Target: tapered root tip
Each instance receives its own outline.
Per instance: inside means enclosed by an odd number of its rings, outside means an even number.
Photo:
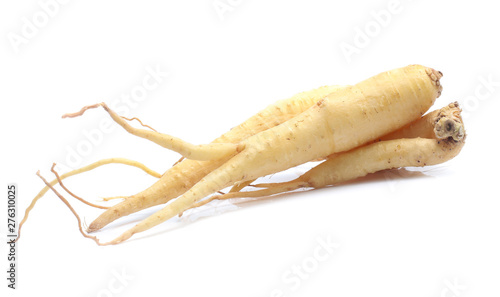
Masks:
[[[100,227],[93,223],[91,223],[86,230],[87,233],[92,233],[97,231],[101,229]]]
[[[73,113],[67,113],[63,115],[62,114],[62,118],[70,118],[77,117],[83,115],[83,114],[86,110],[96,108],[100,106],[103,106],[104,103],[96,103],[98,104],[90,105],[86,106],[81,109],[80,111]]]

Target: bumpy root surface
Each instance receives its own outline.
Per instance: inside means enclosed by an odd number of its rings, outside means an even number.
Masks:
[[[443,108],[433,112],[408,127],[406,131],[398,131],[391,136],[405,136],[405,134],[412,135],[416,132],[426,135],[431,135],[431,138],[402,138],[392,139],[388,137],[384,140],[367,145],[353,150],[329,157],[326,161],[320,164],[295,180],[281,183],[265,183],[249,185],[260,189],[249,191],[235,191],[220,195],[214,195],[193,205],[192,208],[199,207],[215,200],[238,198],[248,198],[268,196],[291,191],[301,188],[320,188],[341,183],[382,170],[410,166],[419,167],[438,164],[442,163],[456,156],[464,145],[465,137],[465,130],[460,113],[461,111],[456,101]]]

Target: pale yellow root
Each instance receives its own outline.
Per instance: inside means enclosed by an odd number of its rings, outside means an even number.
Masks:
[[[173,136],[165,134],[133,127],[126,122],[123,117],[120,116],[112,110],[103,102],[85,107],[80,111],[75,113],[63,115],[63,118],[79,116],[83,114],[86,110],[100,106],[104,108],[116,123],[123,127],[126,131],[133,135],[149,140],[163,147],[179,153],[185,158],[204,161],[209,160],[219,159],[241,151],[243,147],[237,144],[229,143],[214,143],[199,145],[194,145]]]
[[[80,116],[84,114],[84,112],[90,109],[98,108],[98,107],[102,105],[98,103],[92,105],[84,106],[80,111],[72,113],[67,113],[63,115],[62,114],[62,118],[71,118]]]
[[[251,185],[255,180],[254,178],[253,180],[243,181],[245,182],[236,183],[230,190],[227,194],[231,193],[239,192],[244,188]],[[211,201],[216,197],[218,197],[226,195],[226,193],[224,193],[220,191],[217,192],[221,195],[219,195],[210,197],[204,200],[200,201],[196,203],[192,206],[187,209],[189,209],[198,207],[206,204]],[[183,215],[183,211],[177,216],[181,217]]]
[[[60,186],[69,194],[81,202],[95,208],[103,209],[107,209],[110,207],[105,206],[97,205],[86,200],[78,196],[73,193],[66,187],[62,181],[60,176],[59,175],[55,170],[56,163],[53,163],[53,165],[51,169],[51,172],[53,172]]]
[[[193,205],[192,208],[201,206],[214,200],[238,198],[263,197],[295,190],[301,188],[320,188],[341,183],[379,171],[389,169],[403,167],[420,167],[439,164],[447,161],[453,158],[459,153],[465,142],[465,132],[458,103],[454,102],[443,108],[433,112],[411,125],[406,127],[406,131],[399,131],[391,136],[411,136],[416,138],[389,139],[377,142],[346,152],[334,155],[296,179],[288,182],[278,183],[264,183],[251,186],[264,189],[260,190],[229,193],[222,195],[214,195]],[[420,138],[414,132],[420,132],[429,138]]]
[[[150,126],[148,125],[143,124],[141,120],[136,117],[129,118],[122,116],[120,116],[124,119],[130,121],[137,120],[141,125],[150,129],[155,132],[157,132],[157,130],[156,130]]]
[[[244,187],[248,186],[257,179],[253,179],[246,181],[237,183],[231,188],[229,192],[237,192],[241,191]]]
[[[91,109],[97,108],[102,105],[99,103],[97,104],[91,105],[83,107],[80,111],[73,113],[67,113],[62,116],[62,118],[71,118],[75,117],[82,116],[86,110]],[[129,118],[122,116],[120,116],[124,119],[130,121],[137,120],[141,125],[150,129],[156,132],[157,132],[155,129],[148,125],[143,124],[141,120],[138,118],[137,117]]]
[[[461,141],[464,136],[463,124],[460,115],[460,109],[456,101],[443,108],[431,112],[419,119],[399,129],[380,138],[371,143],[384,142],[384,145],[374,145],[371,151],[367,151],[365,155],[366,163],[367,168],[372,164],[369,158],[370,154],[374,154],[388,143],[384,141],[406,138],[418,138],[441,139],[454,136],[457,141]],[[192,205],[190,209],[202,206],[214,200],[230,199],[237,198],[251,198],[267,196],[278,194],[304,188],[311,187],[311,183],[316,185],[316,187],[323,187],[339,183],[343,180],[345,181],[359,177],[354,173],[350,175],[346,175],[336,180],[331,180],[331,184],[323,184],[317,181],[326,169],[320,170],[322,168],[328,168],[334,171],[340,166],[333,161],[328,161],[337,157],[338,153],[328,157],[325,162],[312,169],[307,173],[296,179],[288,182],[276,183],[263,183],[250,186],[265,189],[259,190],[241,192],[242,187],[238,188],[238,191],[234,191],[221,195],[214,195],[207,198]],[[445,127],[444,123],[448,123],[453,120],[451,124],[455,130],[450,132],[449,127],[439,134],[435,130],[442,131],[441,127]],[[349,152],[343,154],[353,154],[361,148],[357,148]],[[354,164],[361,164],[360,160],[353,160]],[[240,185],[249,186],[251,183],[242,183]],[[359,171],[359,174],[364,174],[364,171]],[[371,170],[365,169],[366,173]],[[328,182],[326,179],[322,182]],[[446,160],[442,159],[443,163]]]
[[[216,160],[204,161],[199,161],[182,158],[175,165],[164,173],[160,180],[149,188],[128,198],[124,201],[113,206],[108,210],[104,212],[89,225],[88,232],[93,232],[99,230],[116,219],[130,214],[146,208],[165,203],[183,194],[206,175],[220,166],[229,159],[229,157]],[[277,101],[243,122],[213,141],[215,143],[224,143],[226,142],[237,143],[249,137],[278,125],[298,115],[317,103],[322,98],[345,87],[346,86],[324,86],[319,88],[297,94],[290,98]]]
[[[264,197],[288,192],[303,188],[320,188],[345,182],[382,170],[404,167],[420,167],[439,164],[447,161],[455,157],[463,146],[463,142],[451,143],[455,140],[442,140],[422,138],[413,138],[409,139],[400,139],[377,142],[348,153],[342,153],[312,169],[308,173],[295,180],[281,183],[256,184],[255,187],[264,188],[260,190],[228,193],[221,195],[214,195],[191,206],[191,208],[199,207],[214,200],[220,200],[238,198]],[[374,155],[384,159],[375,161],[368,159]],[[363,166],[359,166],[360,159],[364,161]],[[358,164],[352,168],[352,163]]]
[[[98,244],[100,244],[98,239],[94,236],[91,236],[87,234],[83,231],[81,219],[80,218],[76,212],[65,198],[53,188],[52,184],[47,181],[46,179],[41,176],[39,170],[36,174],[39,176],[46,185],[46,187],[52,190],[71,211],[76,218],[78,222],[78,225],[80,233],[85,237],[93,240]],[[16,240],[16,242],[19,238],[19,235]]]
[[[126,199],[130,197],[131,196],[114,196],[112,197],[104,197],[100,199],[103,201],[107,201],[119,199]]]
[[[181,196],[161,210],[152,215],[107,244],[115,244],[125,241],[133,235],[151,228],[177,215],[205,197],[237,182],[249,180],[284,170],[318,158],[325,158],[332,154],[350,150],[374,140],[417,119],[427,111],[441,93],[442,88],[439,81],[441,75],[438,71],[419,65],[404,67],[381,73],[353,86],[331,94],[321,100],[314,106],[299,115],[280,125],[250,137],[242,142],[244,149],[221,166],[207,175]]]
[[[186,158],[182,157],[180,158],[178,158],[180,159],[176,161],[172,166],[175,166],[181,162]]]
[[[143,164],[139,162],[122,158],[111,158],[107,159],[104,159],[78,169],[62,174],[59,178],[60,181],[68,177],[85,172],[89,171],[98,167],[109,164],[122,164],[131,166],[136,167],[153,176],[160,179],[161,175],[160,174],[150,169]],[[30,212],[33,208],[38,200],[48,191],[50,187],[46,186],[37,194],[28,207],[25,212],[24,218],[19,225],[19,232],[18,240],[21,234],[21,229],[24,224],[28,218]],[[56,185],[59,182],[57,178],[49,183],[52,186]]]

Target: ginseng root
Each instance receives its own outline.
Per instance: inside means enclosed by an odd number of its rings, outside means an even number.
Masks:
[[[246,195],[240,190],[260,177],[279,172],[298,165],[315,160],[328,159],[304,175],[310,174],[315,178],[301,180],[300,187],[316,187],[354,178],[364,172],[385,169],[387,163],[397,166],[409,166],[411,160],[428,164],[448,158],[459,152],[465,136],[464,128],[455,125],[456,121],[438,112],[434,121],[426,121],[421,118],[441,94],[441,72],[419,65],[412,65],[378,74],[355,85],[319,90],[298,99],[311,99],[280,102],[263,111],[209,144],[194,145],[176,137],[158,132],[133,127],[125,120],[134,120],[119,116],[104,103],[89,106],[74,114],[67,114],[66,117],[80,116],[90,108],[103,107],[113,120],[128,132],[181,154],[184,158],[161,176],[159,180],[147,189],[108,209],[89,226],[88,232],[95,231],[124,215],[177,198],[158,211],[109,242],[101,243],[95,238],[87,235],[101,245],[119,244],[135,234],[145,231],[207,200],[203,199],[228,187],[232,187],[228,195]],[[400,138],[405,129],[420,135],[429,136],[428,127],[433,126],[434,138]],[[362,170],[352,164],[370,157],[374,159]],[[264,184],[256,185],[265,188],[256,192],[278,188],[283,192],[283,184],[278,185]],[[340,167],[336,173],[329,174],[326,165],[335,162],[333,167]],[[50,184],[44,181],[51,190],[56,191]],[[390,140],[390,134],[398,139]],[[400,155],[400,159],[395,158],[393,154]]]
[[[296,179],[291,181],[279,183],[262,183],[251,186],[264,189],[259,190],[239,192],[232,192],[222,195],[214,195],[193,205],[193,208],[201,206],[214,200],[249,197],[262,197],[291,191],[301,188],[321,188],[346,182],[378,171],[403,167],[420,167],[439,164],[454,158],[461,150],[465,142],[465,130],[460,114],[460,109],[456,101],[444,108],[435,111],[406,127],[382,138],[384,140],[329,157],[326,161],[318,165]]]
[[[139,168],[153,177],[160,178],[162,175],[150,169],[143,164],[139,162],[122,158],[110,158],[108,159],[104,159],[83,167],[66,173],[61,175],[58,179],[62,180],[68,177],[92,170],[98,167],[109,164],[122,164]],[[20,237],[22,228],[28,218],[29,214],[37,202],[50,188],[48,185],[37,194],[30,204],[26,210],[22,221],[20,222],[19,227],[17,241]],[[51,187],[59,183],[57,178],[48,183]],[[87,203],[87,201],[82,200],[82,202],[86,203],[91,206],[95,207],[95,205]]]
[[[182,157],[173,167],[166,171],[158,181],[146,190],[128,197],[123,201],[111,207],[95,219],[89,226],[87,232],[94,232],[99,230],[110,223],[119,218],[130,214],[156,205],[163,204],[183,194],[210,172],[222,165],[228,158],[205,161],[192,160]],[[276,126],[292,118],[306,110],[315,104],[326,96],[345,87],[342,86],[324,86],[308,91],[299,93],[292,97],[275,102],[213,141],[216,143],[223,142],[237,143],[245,139],[258,133]],[[77,113],[73,115],[81,115],[81,113]],[[239,186],[235,185],[235,189]]]
[[[416,120],[426,112],[441,93],[442,88],[439,82],[442,73],[419,65],[412,65],[379,74],[353,86],[344,88],[327,96],[309,109],[279,125],[249,137],[235,145],[238,149],[232,153],[227,161],[204,177],[186,192],[161,210],[140,222],[107,244],[116,244],[128,239],[134,234],[147,230],[181,213],[203,198],[235,183],[243,182],[284,170],[309,161],[328,157],[333,154],[347,151],[375,140]],[[187,150],[184,156],[189,158],[190,147],[179,141],[176,152]],[[210,156],[210,149],[205,152]]]

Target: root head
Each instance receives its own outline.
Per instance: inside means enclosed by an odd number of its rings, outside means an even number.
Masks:
[[[453,102],[441,111],[436,117],[435,122],[435,126],[434,130],[435,134],[438,139],[445,139],[450,138],[457,142],[463,140],[465,137],[465,132],[463,123],[462,119],[460,115],[461,110],[457,102]]]
[[[427,76],[428,74],[433,83],[437,88],[438,94],[438,98],[441,94],[442,90],[442,85],[440,84],[440,80],[443,75],[443,73],[434,69],[430,68],[427,68],[426,70]]]

